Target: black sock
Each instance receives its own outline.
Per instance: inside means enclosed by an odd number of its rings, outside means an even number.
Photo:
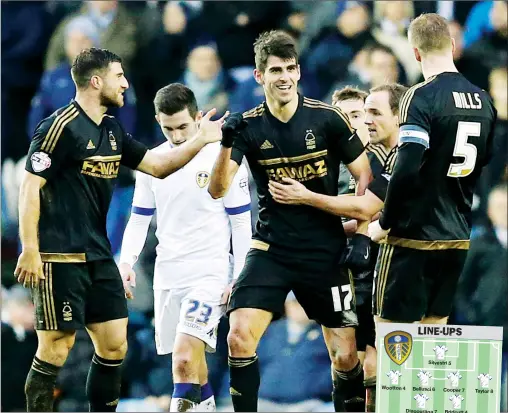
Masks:
[[[364,400],[360,400],[363,393],[363,368],[359,360],[357,364],[351,371],[341,371],[333,370],[333,391],[332,395],[334,403],[334,407],[336,412],[358,411],[358,404],[363,404]]]
[[[230,392],[235,412],[257,412],[258,394],[260,383],[259,365],[257,355],[252,357],[242,358],[228,357],[228,362],[230,369]]]
[[[366,404],[366,412],[375,412],[376,402],[376,376],[364,379],[364,386],[366,390],[366,394],[365,398]]]
[[[27,377],[25,385],[25,391],[27,406],[27,411],[46,412],[53,412],[54,394],[54,390],[57,377],[60,367],[43,361],[39,359],[35,356],[30,370]],[[8,380],[6,377],[4,380]]]
[[[89,403],[90,411],[115,412],[120,397],[121,377],[121,365],[123,360],[108,360],[100,357],[96,354],[94,354],[91,362],[86,385],[86,391]]]

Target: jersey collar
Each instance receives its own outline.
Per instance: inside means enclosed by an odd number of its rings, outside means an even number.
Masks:
[[[298,96],[298,104],[297,109],[293,115],[289,120],[288,122],[281,122],[280,120],[273,116],[268,107],[265,100],[263,103],[264,109],[264,113],[270,122],[271,122],[276,125],[288,125],[294,122],[297,117],[298,119],[298,114],[300,111],[303,105],[303,97],[304,96],[297,92]]]

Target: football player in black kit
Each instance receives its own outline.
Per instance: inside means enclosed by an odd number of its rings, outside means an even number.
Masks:
[[[369,132],[369,142],[366,149],[374,178],[363,196],[355,196],[341,195],[333,197],[312,192],[296,181],[286,185],[271,183],[269,188],[275,201],[290,205],[308,205],[336,215],[358,219],[357,232],[350,240],[344,260],[353,273],[357,315],[359,324],[356,330],[357,350],[364,353],[363,365],[365,381],[365,387],[356,396],[357,410],[364,410],[365,401],[368,408],[372,403],[372,383],[376,383],[376,369],[375,328],[372,307],[372,295],[375,269],[379,247],[366,236],[368,223],[373,216],[381,211],[389,182],[386,178],[391,172],[396,158],[399,133],[399,103],[407,88],[399,84],[383,84],[370,90],[364,104],[365,116],[364,120]]]
[[[363,192],[370,179],[371,172],[363,146],[344,113],[335,107],[297,94],[300,71],[294,39],[280,30],[261,34],[255,43],[255,80],[264,87],[266,102],[242,115],[234,114],[223,128],[222,148],[213,170],[209,187],[210,194],[215,198],[224,196],[244,156],[246,157],[258,190],[260,212],[250,251],[244,268],[233,288],[229,303],[230,331],[228,337],[231,393],[235,411],[256,411],[260,377],[256,350],[258,343],[271,320],[281,315],[287,294],[292,290],[309,317],[322,325],[332,364],[332,374],[334,386],[334,400],[337,411],[345,411],[345,401],[354,388],[361,386],[361,366],[356,353],[354,328],[357,324],[354,295],[348,270],[338,264],[346,246],[346,239],[340,218],[305,206],[286,206],[274,202],[268,190],[269,181],[283,181],[289,177],[299,181],[316,192],[337,195],[340,162],[345,163],[359,184],[359,192]]]
[[[127,306],[122,280],[113,258],[106,232],[106,218],[120,164],[159,177],[165,177],[182,167],[208,143],[220,140],[222,119],[212,122],[213,109],[206,115],[196,136],[185,144],[168,152],[156,154],[127,134],[116,119],[105,114],[109,107],[121,107],[124,101],[123,94],[129,86],[124,74],[120,58],[106,49],[85,49],[76,57],[71,70],[77,92],[74,100],[39,123],[31,142],[20,192],[19,221],[22,250],[14,273],[20,283],[31,288],[35,307],[38,348],[28,375],[25,388],[28,411],[53,411],[53,395],[56,378],[74,343],[76,329],[86,327],[95,348],[86,386],[91,411],[115,411],[120,394],[121,366],[127,350]]]

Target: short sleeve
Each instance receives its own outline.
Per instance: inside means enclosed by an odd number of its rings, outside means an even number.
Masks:
[[[224,198],[224,204],[226,212],[230,215],[236,215],[250,210],[250,201],[251,203],[248,181],[248,173],[245,165],[241,164],[238,171],[235,176],[228,192]]]
[[[232,151],[230,159],[234,160],[236,162],[241,165],[244,156],[248,153],[249,149],[248,140],[248,136],[246,132],[242,130],[235,138],[233,144]]]
[[[155,198],[151,185],[152,181],[152,177],[142,172],[137,171],[136,176],[136,180],[134,193],[132,205],[132,212],[141,215],[153,215],[155,211],[156,207]]]
[[[59,128],[57,124],[59,117],[44,119],[36,128],[30,146],[25,167],[27,171],[48,180],[50,180],[57,175],[67,159],[73,144],[72,138],[66,128]]]
[[[399,107],[400,109],[400,121],[399,144],[408,143],[417,143],[423,145],[427,150],[430,146],[431,118],[431,108],[429,102],[423,95],[423,90],[410,88],[405,94],[401,100]]]
[[[342,162],[347,165],[351,163],[359,157],[364,152],[364,146],[355,131],[351,126],[347,117],[339,108],[331,107],[332,109],[331,118],[329,122],[329,140],[336,150]]]
[[[122,153],[121,164],[131,169],[136,169],[141,162],[146,153],[148,149],[145,145],[140,142],[133,139],[132,135],[128,133],[124,133],[123,137],[122,148]]]

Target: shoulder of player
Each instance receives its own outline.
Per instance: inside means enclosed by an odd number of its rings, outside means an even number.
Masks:
[[[400,104],[401,108],[404,102],[405,101],[410,100],[415,96],[421,97],[419,96],[427,97],[431,94],[435,94],[436,89],[435,88],[437,76],[432,76],[427,79],[410,87],[404,94],[402,98]]]
[[[319,100],[303,97],[303,107],[309,109],[313,111],[319,112],[326,118],[330,119],[336,118],[336,116],[339,116],[349,129],[353,132],[353,129],[346,114],[342,110],[335,106],[326,103]]]
[[[262,116],[265,110],[264,103],[261,103],[255,107],[246,111],[242,113],[243,118],[246,119],[258,118]]]
[[[40,136],[43,140],[41,148],[44,151],[52,152],[56,146],[56,144],[60,139],[62,135],[68,136],[69,127],[72,123],[80,114],[79,110],[71,103],[70,104],[58,109],[51,115],[40,122],[36,128],[35,133],[36,136]]]

